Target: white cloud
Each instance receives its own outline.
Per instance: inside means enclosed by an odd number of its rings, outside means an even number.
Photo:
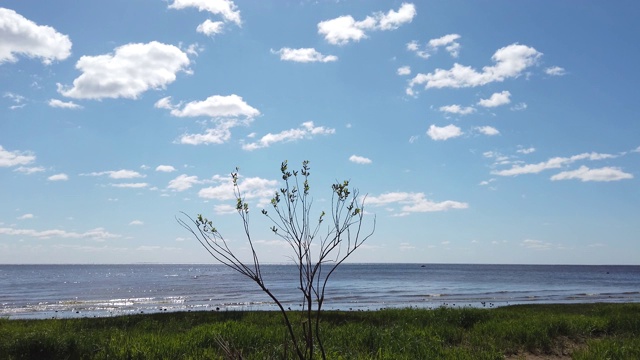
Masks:
[[[460,128],[452,124],[442,127],[438,127],[434,125],[430,126],[427,134],[431,139],[436,140],[445,140],[457,137],[462,135],[463,133]]]
[[[39,25],[10,9],[0,8],[0,46],[0,65],[4,62],[17,62],[16,55],[20,54],[32,58],[41,58],[44,64],[49,64],[55,60],[64,60],[70,56],[72,44],[68,36],[58,32],[52,27]]]
[[[408,91],[412,90],[413,86],[425,84],[425,88],[458,88],[482,86],[494,82],[501,82],[509,78],[514,78],[519,76],[529,67],[535,65],[542,54],[533,48],[523,45],[517,44],[513,44],[497,50],[492,57],[495,64],[494,66],[484,66],[481,73],[468,66],[464,66],[457,63],[449,70],[437,69],[432,73],[425,74],[419,73],[409,83]]]
[[[439,110],[443,112],[454,114],[462,115],[466,115],[474,113],[476,109],[472,107],[463,107],[459,105],[455,104],[453,105],[449,105],[440,107]]]
[[[390,10],[385,14],[378,13],[375,16],[378,21],[378,28],[381,30],[394,30],[398,28],[402,25],[406,23],[410,23],[416,14],[416,10],[414,5],[410,3],[403,3],[398,11]]]
[[[238,182],[238,186],[242,194],[245,199],[266,198],[272,198],[277,190],[278,181],[265,179],[257,177],[251,177],[247,178],[241,178]],[[198,194],[199,197],[207,199],[213,199],[223,201],[235,199],[233,183],[230,180],[217,186],[209,187],[201,189]]]
[[[87,238],[95,240],[104,240],[112,238],[118,238],[122,236],[110,233],[103,228],[98,228],[87,231],[83,233],[72,232],[56,229],[39,231],[31,229],[1,228],[0,229],[0,234],[15,236],[26,236],[40,239],[59,238],[71,238],[76,239]]]
[[[109,171],[95,172],[83,174],[79,174],[82,176],[102,176],[106,175],[110,178],[115,179],[122,179],[143,178],[147,176],[139,173],[137,171],[122,169],[115,171]]]
[[[148,186],[148,184],[146,183],[120,183],[116,184],[109,184],[113,187],[120,188],[144,188]]]
[[[158,108],[171,110],[171,115],[179,117],[194,117],[205,116],[215,119],[215,126],[207,129],[202,134],[183,134],[175,143],[191,145],[212,144],[222,144],[228,141],[231,137],[231,129],[242,124],[248,125],[256,116],[260,115],[260,111],[246,103],[241,96],[233,94],[227,96],[213,95],[202,101],[193,101],[186,104],[171,105],[171,97],[166,97],[157,101],[154,106]]]
[[[434,39],[431,39],[428,43],[430,47],[435,48],[445,46],[450,44],[454,42],[460,38],[460,35],[456,34],[450,34]]]
[[[429,51],[425,50],[420,50],[419,46],[417,41],[414,40],[406,44],[406,49],[409,51],[413,52],[419,57],[424,59],[428,59],[431,55]]]
[[[159,108],[164,109],[171,110],[175,108],[175,106],[171,104],[171,96],[167,96],[158,100],[154,105],[155,108]]]
[[[455,209],[464,209],[468,208],[468,204],[466,203],[448,200],[441,202],[435,202],[427,199],[424,193],[394,192],[390,192],[375,196],[370,196],[366,198],[366,205],[379,206],[388,206],[392,204],[397,203],[401,205],[401,211],[405,213],[422,212],[434,212],[445,211]]]
[[[230,0],[174,0],[174,2],[168,6],[169,8],[176,9],[184,9],[190,7],[196,8],[200,11],[206,11],[212,14],[222,16],[225,21],[236,23],[239,27],[242,22],[240,12],[234,2]]]
[[[197,176],[189,176],[185,174],[182,174],[169,182],[167,188],[180,192],[191,188],[195,184],[199,184],[203,182],[199,181]]]
[[[351,155],[349,159],[349,161],[359,164],[371,164],[372,162],[373,161],[368,158],[356,155]]]
[[[73,109],[80,109],[83,107],[79,105],[72,102],[73,101],[66,102],[56,99],[50,99],[48,103],[50,107],[58,108]]]
[[[338,60],[338,57],[333,55],[324,55],[313,48],[305,48],[293,49],[284,47],[277,51],[271,50],[271,53],[280,55],[280,59],[284,61],[303,62],[301,63],[314,62],[333,62]]]
[[[10,167],[20,165],[26,165],[30,164],[36,160],[36,156],[31,154],[30,152],[11,151],[5,150],[0,144],[0,167]]]
[[[406,49],[413,52],[420,58],[427,59],[431,57],[431,54],[435,53],[439,47],[444,47],[449,53],[452,57],[457,58],[459,55],[460,45],[457,41],[461,36],[457,34],[449,34],[440,38],[432,39],[428,42],[424,49],[421,50],[419,46],[417,41],[412,41],[407,44]]]
[[[503,105],[509,104],[511,102],[510,98],[511,94],[509,91],[503,91],[501,92],[492,94],[489,99],[481,99],[478,103],[478,105],[485,107],[491,108],[496,107]]]
[[[352,16],[348,15],[325,21],[318,23],[318,33],[324,36],[325,40],[330,43],[336,45],[344,45],[352,41],[358,41],[364,38],[368,38],[365,31],[382,30],[393,30],[406,23],[410,23],[416,14],[415,5],[408,3],[403,3],[398,11],[390,10],[385,14],[381,12],[375,13],[371,16],[367,16],[364,20],[356,21]]]
[[[196,32],[202,33],[208,36],[211,36],[222,33],[224,24],[223,22],[219,21],[214,22],[208,19],[206,20],[196,28]]]
[[[492,172],[493,174],[503,176],[515,176],[525,174],[534,174],[539,173],[545,170],[561,168],[562,166],[567,165],[580,160],[600,160],[604,159],[615,158],[615,155],[607,154],[602,154],[591,152],[593,153],[584,153],[568,157],[555,157],[543,162],[535,164],[517,165],[512,166],[512,168],[504,170],[496,171]]]
[[[552,76],[562,76],[566,74],[566,72],[564,68],[557,66],[553,66],[555,67],[550,67],[545,69],[545,73]]]
[[[397,69],[397,74],[403,76],[412,74],[411,73],[411,68],[408,66],[402,66]]]
[[[522,102],[517,104],[511,107],[511,110],[516,111],[521,111],[527,109],[528,105],[526,103]]]
[[[145,223],[139,220],[134,220],[130,222],[129,225],[142,225]]]
[[[181,103],[176,106],[171,104],[170,97],[166,97],[159,100],[154,104],[156,108],[170,109],[171,115],[178,117],[199,117],[204,116],[214,118],[237,118],[241,117],[248,118],[252,118],[260,115],[260,112],[246,103],[240,95],[232,94],[227,96],[213,95],[202,101],[194,101],[186,103],[180,110]]]
[[[221,144],[227,142],[231,137],[231,133],[230,129],[238,125],[238,122],[234,120],[229,120],[227,121],[223,121],[217,124],[215,128],[206,129],[204,134],[183,134],[176,142],[180,144],[194,145],[209,144]]]
[[[580,168],[572,171],[565,171],[552,176],[551,181],[564,180],[577,179],[583,182],[591,181],[602,182],[617,181],[627,179],[631,179],[635,176],[631,174],[623,172],[621,169],[614,167],[604,167],[595,169],[591,169],[586,166],[581,166]]]
[[[56,174],[48,177],[48,180],[51,181],[66,181],[69,179],[68,175],[67,175],[63,173],[59,173],[61,174]]]
[[[215,205],[214,206],[214,213],[218,215],[222,215],[233,214],[237,212],[237,207],[229,204],[217,204]]]
[[[32,219],[34,218],[34,215],[29,213],[25,214],[24,214],[18,217],[17,219],[21,220]]]
[[[174,166],[169,165],[160,165],[156,167],[155,171],[162,172],[173,172],[177,170],[173,167]]]
[[[496,180],[495,178],[491,178],[491,179],[483,181],[481,181],[478,185],[482,186],[486,186],[492,183],[493,182],[497,181]]]
[[[4,98],[8,98],[13,102],[17,104],[23,103],[24,102],[26,98],[23,96],[15,93],[9,92],[5,92],[3,95]]]
[[[351,41],[358,41],[367,37],[365,30],[372,30],[375,26],[375,21],[373,18],[369,17],[362,21],[357,21],[351,16],[347,15],[318,23],[318,33],[324,36],[326,41],[335,45],[344,45]]]
[[[523,154],[528,154],[532,153],[536,151],[536,149],[532,147],[528,148],[525,148],[519,149],[515,152]]]
[[[299,128],[295,129],[286,130],[276,134],[268,133],[256,142],[245,144],[241,147],[245,150],[251,151],[256,149],[268,147],[274,143],[283,142],[288,142],[307,138],[311,138],[316,135],[327,135],[335,133],[335,129],[321,126],[316,127],[312,121],[302,123]]]
[[[461,36],[457,34],[449,34],[439,38],[435,39],[431,39],[428,43],[429,47],[435,50],[439,47],[444,47],[449,53],[452,57],[457,58],[459,54],[460,44],[456,42]]]
[[[28,175],[39,172],[44,172],[46,168],[42,167],[28,167],[20,166],[13,171],[18,172]]]
[[[146,44],[138,43],[127,44],[116,48],[114,53],[95,56],[82,56],[76,64],[76,68],[83,73],[73,81],[73,86],[69,87],[58,84],[58,92],[67,97],[82,99],[123,98],[137,99],[139,95],[150,89],[163,89],[169,84],[176,80],[176,74],[181,71],[187,72],[190,61],[186,53],[175,46],[154,41]]]
[[[552,246],[552,244],[548,242],[544,242],[539,240],[528,239],[524,240],[523,240],[521,245],[527,248],[537,250],[549,250]]]
[[[484,126],[480,127],[476,127],[476,130],[485,135],[491,136],[498,135],[500,132],[496,129],[494,127],[488,126]]]

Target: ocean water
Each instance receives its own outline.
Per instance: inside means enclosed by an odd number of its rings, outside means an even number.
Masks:
[[[640,266],[498,265],[400,264],[343,264],[331,279],[327,289],[324,309],[357,310],[373,310],[390,307],[411,307],[432,308],[442,306],[456,306],[493,307],[513,304],[542,303],[640,302]],[[172,311],[278,310],[275,304],[250,280],[221,265],[159,265],[0,265],[0,317],[19,318],[88,317]],[[296,287],[296,267],[289,265],[264,265],[263,271],[265,282],[271,291],[289,307],[294,310],[301,307],[301,297]]]

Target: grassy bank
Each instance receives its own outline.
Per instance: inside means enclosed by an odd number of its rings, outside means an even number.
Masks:
[[[490,309],[464,309],[442,308],[433,310],[411,309],[394,309],[364,312],[326,312],[323,319],[324,342],[331,359],[502,359],[506,356],[517,360],[527,355],[549,355],[577,359],[640,359],[640,304],[577,304],[573,305],[539,305],[513,306]],[[284,354],[292,353],[278,312],[186,312],[182,313],[164,313],[103,318],[34,320],[14,320],[0,319],[0,359],[223,359],[225,353],[241,353],[245,359],[283,358]]]

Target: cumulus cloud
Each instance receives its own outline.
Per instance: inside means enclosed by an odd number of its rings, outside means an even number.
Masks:
[[[214,15],[218,15],[228,22],[232,22],[240,26],[242,22],[240,12],[235,4],[232,0],[174,0],[174,2],[168,6],[170,8],[179,10],[191,7],[196,8],[200,11],[206,11]]]
[[[511,102],[510,98],[511,94],[509,91],[504,91],[492,94],[489,99],[481,99],[478,103],[478,105],[489,108],[497,107],[503,105],[509,104]]]
[[[387,193],[384,193],[378,196],[371,196],[367,197],[366,202],[367,205],[376,206],[389,206],[397,203],[401,205],[400,210],[402,213],[429,212],[434,212],[445,211],[455,209],[465,209],[469,207],[467,203],[449,200],[440,202],[437,202],[427,199],[424,193],[398,192],[391,192]]]
[[[208,19],[206,20],[196,28],[196,32],[202,33],[208,36],[212,36],[217,34],[222,33],[224,24],[223,22],[219,21],[214,22]]]
[[[189,145],[216,144],[222,144],[228,141],[231,137],[231,128],[237,126],[239,122],[233,120],[219,122],[214,128],[207,128],[204,133],[184,134],[177,139],[176,143]]]
[[[522,148],[517,150],[516,152],[522,154],[528,154],[532,153],[536,151],[536,149],[532,147],[528,147],[530,148]]]
[[[0,229],[0,234],[15,236],[26,236],[40,239],[61,238],[66,238],[79,239],[86,238],[94,240],[104,240],[112,238],[118,238],[122,236],[120,235],[110,233],[103,228],[97,228],[81,233],[73,232],[69,232],[57,229],[40,231],[31,229],[1,228]]]
[[[488,126],[484,126],[480,127],[476,127],[476,130],[485,135],[491,136],[498,135],[500,132],[496,129],[494,127]]]
[[[425,84],[425,89],[434,88],[460,88],[481,86],[494,82],[501,82],[510,78],[515,78],[519,76],[528,68],[536,64],[542,54],[532,47],[518,44],[513,44],[497,50],[491,58],[495,64],[492,66],[486,66],[479,72],[471,67],[461,65],[456,62],[451,69],[447,70],[438,68],[434,72],[426,74],[419,73],[410,81],[407,89],[407,93],[413,93],[413,86]]]
[[[411,68],[408,66],[402,66],[397,69],[397,74],[403,76],[412,74],[411,73]]]
[[[17,62],[17,55],[21,55],[33,58],[40,58],[44,64],[49,64],[55,60],[64,60],[70,56],[72,44],[68,36],[57,32],[53,27],[47,26],[39,25],[10,9],[0,8],[0,46],[0,65],[4,62]]]
[[[194,101],[184,104],[173,105],[171,102],[171,97],[166,97],[157,101],[154,106],[158,108],[171,110],[170,114],[177,117],[201,117],[203,116],[213,118],[252,118],[261,115],[259,111],[246,103],[240,95],[232,94],[227,96],[217,95],[213,95],[202,101]]]
[[[15,110],[24,108],[26,105],[25,101],[26,99],[24,96],[10,92],[5,92],[3,95],[4,98],[7,98],[11,100],[14,104],[14,105],[9,106],[10,111],[11,110]]]
[[[273,197],[277,189],[278,181],[265,179],[257,177],[250,177],[246,178],[241,178],[238,182],[238,186],[242,191],[244,199],[269,198]],[[213,199],[223,201],[231,200],[235,199],[233,183],[231,181],[227,181],[219,185],[205,188],[204,188],[199,191],[198,196],[207,199]]]
[[[427,43],[423,49],[421,49],[417,41],[413,40],[406,45],[407,50],[415,53],[420,58],[427,59],[441,47],[445,47],[447,51],[452,57],[457,58],[459,55],[460,45],[457,41],[461,36],[457,34],[449,34],[439,38],[432,39]]]
[[[318,23],[318,33],[324,36],[325,40],[330,43],[336,45],[344,45],[352,41],[359,41],[367,36],[366,31],[383,30],[394,30],[406,23],[410,23],[417,13],[414,5],[410,3],[403,3],[397,11],[392,9],[386,13],[378,12],[366,17],[364,20],[356,21],[352,16],[347,15]]]
[[[147,176],[141,173],[132,170],[120,169],[122,170],[111,171],[107,171],[87,173],[79,174],[82,176],[102,176],[106,175],[110,178],[115,179],[123,179],[142,178]]]
[[[197,176],[189,176],[185,174],[182,174],[169,182],[167,188],[179,192],[184,191],[190,188],[195,184],[199,184],[203,181],[199,181]]]
[[[162,172],[173,172],[177,170],[173,167],[174,166],[169,165],[160,165],[156,167],[155,171]]]
[[[461,37],[460,35],[456,34],[450,34],[434,39],[431,39],[428,43],[430,47],[434,48],[441,47],[449,45],[453,43]]]
[[[21,220],[32,219],[34,218],[34,215],[29,213],[25,214],[24,214],[18,217],[17,219]]]
[[[438,127],[434,125],[430,126],[427,132],[427,134],[431,139],[436,140],[445,140],[457,137],[462,135],[463,133],[460,128],[452,124],[442,127]]]
[[[76,64],[76,68],[83,73],[74,80],[71,87],[58,84],[58,92],[67,97],[83,99],[123,98],[136,99],[144,92],[150,89],[163,89],[169,84],[176,80],[176,74],[181,71],[187,72],[190,61],[186,53],[175,46],[154,41],[149,43],[131,43],[116,48],[114,53],[95,56],[82,56]]]
[[[439,110],[443,112],[454,114],[462,115],[466,115],[474,113],[476,109],[472,107],[463,107],[459,105],[455,104],[453,105],[449,105],[440,107]]]
[[[214,126],[206,129],[203,133],[190,133],[184,134],[175,141],[180,144],[198,145],[205,144],[221,144],[227,142],[231,137],[231,129],[242,124],[248,125],[255,117],[260,115],[260,111],[254,108],[245,102],[242,97],[233,94],[228,96],[214,95],[202,101],[194,101],[184,104],[172,105],[170,97],[166,97],[159,100],[155,103],[155,107],[170,110],[170,114],[177,117],[208,117],[214,120]]]
[[[44,167],[37,166],[39,167],[29,167],[21,166],[13,170],[16,172],[18,172],[28,175],[35,173],[42,172],[46,171]]]
[[[129,225],[142,225],[145,223],[142,221],[138,220],[134,220],[130,222]]]
[[[66,181],[69,179],[68,175],[67,175],[63,173],[59,173],[61,174],[56,174],[48,177],[48,180],[51,181]]]
[[[0,167],[10,167],[20,165],[26,165],[30,164],[36,160],[36,156],[29,152],[15,151],[11,151],[5,150],[0,144]]]
[[[148,183],[118,183],[116,184],[109,184],[113,187],[120,188],[144,188],[148,186]]]
[[[398,10],[399,11],[389,10],[386,14],[378,13],[374,16],[378,22],[378,28],[381,30],[394,30],[398,28],[402,25],[406,23],[410,23],[416,14],[416,10],[414,5],[410,3],[403,3]]]
[[[245,150],[251,151],[256,149],[268,147],[274,143],[283,142],[289,142],[307,138],[311,138],[317,135],[327,135],[336,133],[334,128],[326,128],[322,126],[315,126],[312,120],[301,124],[300,128],[286,130],[276,134],[268,133],[256,142],[245,144],[241,147]]]
[[[414,40],[406,44],[406,49],[409,51],[414,52],[417,56],[422,58],[424,59],[428,59],[431,55],[431,53],[427,50],[421,50],[419,45],[417,41]]]
[[[11,167],[19,165],[27,165],[32,163],[36,160],[36,156],[29,152],[13,151],[9,151],[5,149],[0,144],[0,167]]]
[[[591,153],[584,153],[568,157],[555,157],[548,160],[547,161],[534,164],[516,165],[509,169],[501,170],[492,172],[493,174],[503,176],[515,176],[525,174],[536,174],[548,169],[557,169],[580,160],[598,160],[614,158],[617,156],[609,154],[602,154],[593,152]]]
[[[557,66],[553,66],[555,67],[550,67],[545,69],[545,73],[552,76],[562,76],[566,74],[566,72],[564,68]]]
[[[72,109],[80,109],[83,107],[79,105],[72,102],[73,101],[66,102],[56,99],[50,99],[47,104],[51,107],[57,108]]]
[[[627,179],[631,179],[634,177],[632,174],[626,173],[620,169],[615,167],[604,167],[595,169],[591,169],[586,166],[581,166],[580,168],[575,170],[562,172],[552,176],[551,179],[552,181],[576,179],[585,182],[591,181],[600,182],[604,182],[617,181]]]
[[[349,159],[349,161],[359,164],[371,164],[372,162],[372,160],[368,158],[356,155],[351,155]]]
[[[271,49],[271,53],[280,55],[280,59],[284,61],[289,61],[306,63],[311,62],[333,62],[338,60],[338,57],[333,55],[324,55],[313,48],[304,48],[294,49],[286,47],[276,51]]]

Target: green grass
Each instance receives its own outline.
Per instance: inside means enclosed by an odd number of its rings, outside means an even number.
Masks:
[[[506,356],[522,354],[556,355],[569,354],[575,359],[640,359],[640,304],[572,304],[511,306],[492,309],[463,308],[413,309],[392,309],[362,312],[325,312],[323,316],[323,338],[330,359],[502,359]],[[198,312],[166,313],[100,318],[25,320],[0,319],[0,359],[225,359],[224,346],[247,359],[273,359],[292,358],[293,353],[279,313],[275,312]],[[294,324],[300,321],[294,316]]]

